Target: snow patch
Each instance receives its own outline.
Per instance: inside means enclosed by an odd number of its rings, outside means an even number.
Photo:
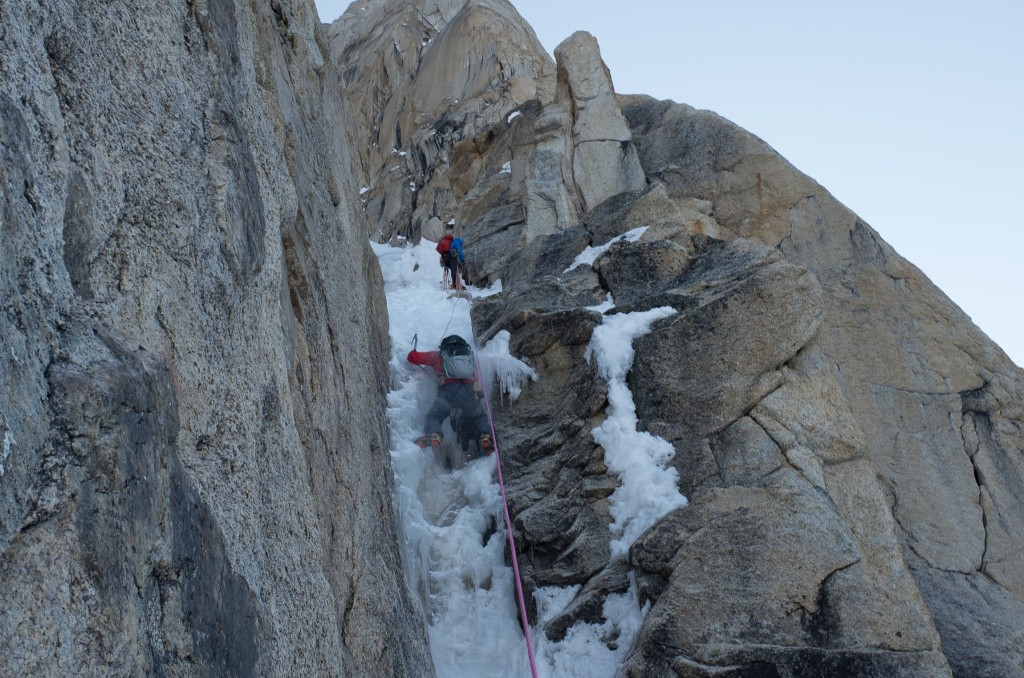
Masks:
[[[514,111],[508,115],[507,120],[507,124],[511,124],[512,120],[521,115],[521,112],[517,110],[518,111]]]
[[[585,307],[586,309],[604,314],[615,307],[614,301],[611,293],[609,292],[606,296],[606,300],[600,304],[592,306]]]
[[[365,186],[360,188],[359,195],[361,196],[370,191],[371,190],[369,187]]]
[[[614,238],[603,245],[595,247],[589,246],[582,251],[563,273],[568,272],[580,265],[592,265],[600,255],[609,250],[613,244],[624,241],[629,242],[637,242],[643,234],[648,229],[647,225],[631,230]]]
[[[543,633],[539,634],[537,653],[541,669],[548,669],[548,676],[563,678],[608,678],[617,675],[650,607],[649,602],[642,609],[638,603],[635,581],[631,581],[630,589],[625,593],[609,595],[604,601],[602,609],[603,622],[598,624],[579,622],[569,628],[564,639],[556,643],[549,641]],[[609,648],[609,638],[615,638],[614,649]],[[552,618],[556,613],[545,609],[544,613]],[[542,589],[546,598],[552,596],[548,589]],[[537,613],[541,612],[540,600]]]
[[[583,588],[580,584],[563,587],[554,586],[537,588],[534,593],[534,599],[537,605],[537,617],[542,627],[552,620],[566,608],[572,601],[577,593]]]
[[[500,174],[507,174],[511,173],[511,162],[510,161],[504,163],[501,168]]]
[[[585,354],[588,361],[593,357],[597,361],[598,373],[608,381],[608,405],[605,422],[592,430],[593,437],[605,450],[605,462],[610,472],[619,476],[620,485],[610,496],[613,536],[611,546],[613,559],[625,557],[629,547],[643,532],[672,510],[687,505],[687,500],[678,490],[678,473],[675,468],[667,466],[674,455],[674,447],[662,438],[637,430],[637,417],[635,403],[626,383],[626,376],[632,365],[634,357],[633,340],[650,332],[653,322],[675,315],[677,311],[670,307],[660,307],[648,311],[604,316],[602,324],[595,329]]]
[[[503,287],[501,279],[497,279],[488,288],[473,288],[473,299],[479,299],[495,295],[500,293],[503,291]]]

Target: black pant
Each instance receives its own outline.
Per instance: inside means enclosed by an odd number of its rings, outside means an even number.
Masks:
[[[485,432],[489,432],[489,423],[486,414],[482,412],[470,383],[450,382],[439,387],[437,397],[435,401],[427,415],[424,430],[425,435],[441,434],[443,421],[448,417],[453,409],[461,409],[464,414],[466,423],[475,429],[475,436]]]
[[[457,288],[461,287],[460,273],[464,273],[463,266],[458,257],[457,253],[451,250],[444,255],[444,266],[449,269],[451,278],[451,286]],[[465,281],[465,276],[462,275],[463,281]]]

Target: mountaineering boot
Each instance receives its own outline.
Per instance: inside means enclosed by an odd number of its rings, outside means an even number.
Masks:
[[[422,450],[429,446],[435,448],[435,449],[440,447],[442,442],[442,437],[440,434],[434,433],[436,434],[420,436],[415,442]]]
[[[495,448],[494,443],[490,434],[485,433],[480,435],[479,442],[481,451],[488,455],[492,454]]]

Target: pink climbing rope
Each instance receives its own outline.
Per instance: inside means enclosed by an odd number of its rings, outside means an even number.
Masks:
[[[501,461],[488,393],[488,389],[482,384],[481,390],[483,397],[494,449],[493,453],[496,462],[499,484],[502,500],[506,527],[516,585],[521,620],[528,651],[530,665],[533,678],[537,678],[538,675],[529,628],[527,613],[521,577],[518,563],[517,552],[513,534],[513,529],[503,479]],[[474,352],[477,374],[482,374],[476,350]],[[474,335],[474,345],[478,345]]]

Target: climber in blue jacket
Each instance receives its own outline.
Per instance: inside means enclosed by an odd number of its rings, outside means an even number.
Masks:
[[[437,245],[436,249],[441,258],[441,265],[449,270],[453,288],[460,291],[465,277],[465,257],[462,245],[462,239],[447,233]]]

